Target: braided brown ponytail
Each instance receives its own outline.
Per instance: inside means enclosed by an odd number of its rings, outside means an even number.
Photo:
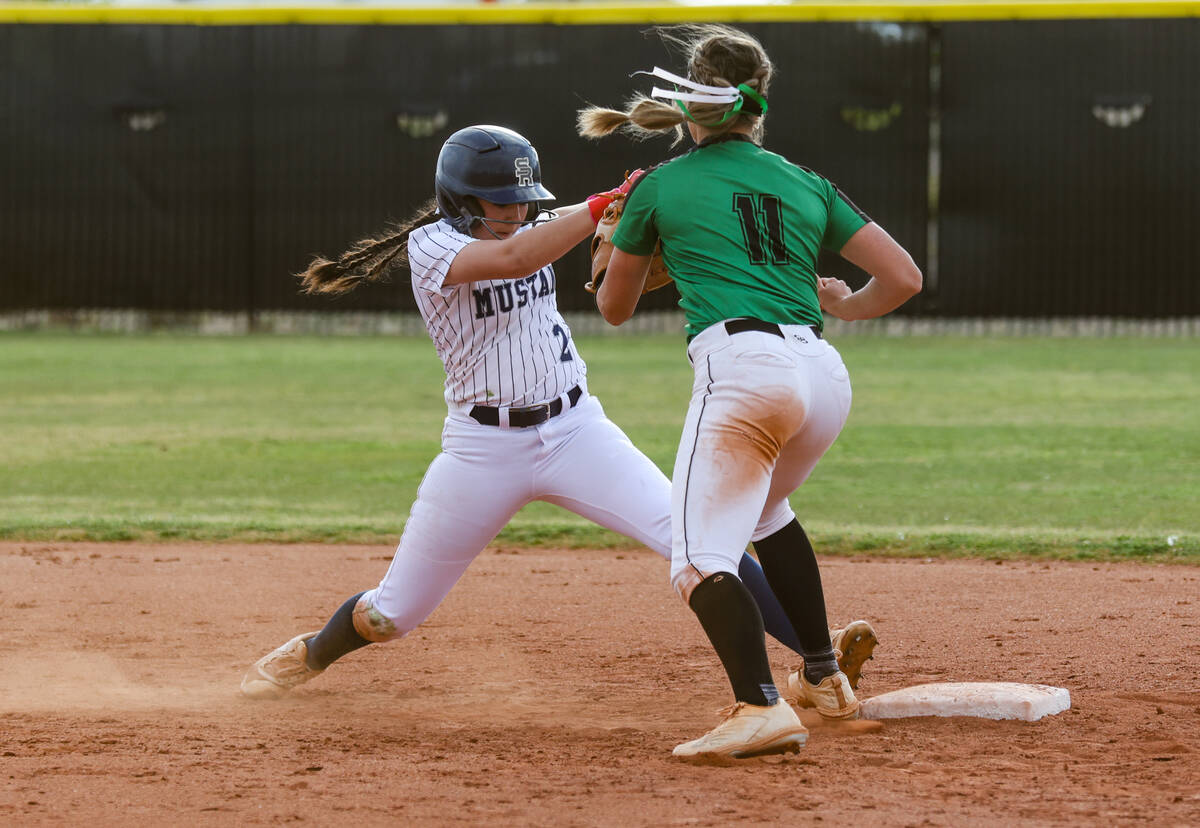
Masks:
[[[429,200],[410,219],[385,231],[388,235],[361,239],[335,261],[319,256],[315,257],[306,270],[296,275],[300,281],[302,292],[309,294],[343,294],[366,282],[386,282],[388,274],[393,266],[407,264],[407,240],[412,231],[418,227],[437,221],[440,217],[435,200]]]

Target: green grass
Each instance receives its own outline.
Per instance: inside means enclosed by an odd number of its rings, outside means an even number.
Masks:
[[[127,539],[395,541],[424,471],[437,452],[442,417],[441,368],[428,340],[402,338],[113,336],[0,334],[0,537],[19,539]],[[792,502],[823,551],[856,554],[1027,556],[1200,561],[1200,349],[1189,339],[1018,339],[845,337],[837,343],[852,374],[856,396],[848,428]],[[589,364],[589,382],[610,415],[668,473],[691,384],[680,337],[582,337],[579,345]],[[503,542],[613,547],[626,541],[554,507],[537,503],[523,510],[501,536]]]

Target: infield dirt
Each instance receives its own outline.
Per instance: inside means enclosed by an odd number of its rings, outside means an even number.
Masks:
[[[687,765],[671,757],[671,747],[710,728],[731,695],[697,621],[669,590],[665,563],[650,552],[489,548],[425,625],[404,640],[356,651],[281,702],[251,702],[237,695],[241,674],[258,657],[297,633],[318,629],[345,598],[376,583],[388,565],[391,547],[0,543],[0,823],[20,825],[251,825],[293,822],[327,825],[933,825],[1200,824],[1200,567],[1101,563],[822,559],[831,622],[870,618],[882,641],[859,689],[862,697],[929,681],[1019,681],[1067,687],[1072,709],[1034,723],[972,719],[908,719],[833,729],[803,713],[812,735],[801,753],[714,766]],[[780,682],[794,658],[773,641],[769,650]]]

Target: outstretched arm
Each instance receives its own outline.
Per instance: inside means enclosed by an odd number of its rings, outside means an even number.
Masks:
[[[443,284],[450,285],[493,279],[513,279],[525,277],[560,258],[594,231],[595,224],[585,202],[562,209],[558,218],[537,225],[526,231],[501,240],[478,240],[467,245],[455,256]]]
[[[522,278],[555,261],[584,239],[592,235],[606,207],[619,197],[627,193],[642,171],[638,170],[628,176],[618,188],[590,196],[584,202],[559,208],[554,219],[541,223],[526,231],[501,240],[479,240],[463,248],[455,257],[443,284],[450,285],[484,280]]]

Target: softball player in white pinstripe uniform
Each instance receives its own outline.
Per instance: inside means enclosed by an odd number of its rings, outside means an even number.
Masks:
[[[557,305],[555,273],[549,264],[589,235],[615,190],[558,211],[556,219],[530,223],[539,214],[537,201],[554,198],[541,184],[537,153],[522,136],[499,126],[462,129],[447,140],[439,157],[435,201],[390,236],[365,240],[336,262],[317,259],[302,277],[309,292],[338,292],[383,276],[392,261],[407,254],[417,304],[445,368],[447,411],[440,452],[424,477],[392,563],[377,587],[349,598],[320,632],[299,635],[258,661],[242,679],[243,694],[256,698],[276,697],[318,674],[336,659],[357,648],[408,634],[429,616],[477,556],[523,505],[538,500],[556,504],[645,544],[668,560],[671,554],[670,481],[605,415],[600,402],[587,391],[586,368]],[[754,560],[745,555],[741,574],[759,603],[771,634],[796,650],[795,635]]]

